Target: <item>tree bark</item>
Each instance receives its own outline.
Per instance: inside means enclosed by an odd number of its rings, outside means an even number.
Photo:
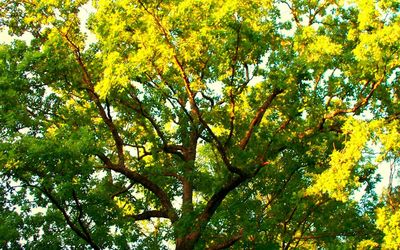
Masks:
[[[176,240],[176,250],[190,250],[194,249],[195,245],[199,239],[200,237],[200,232],[196,231],[198,232],[192,232],[182,237],[178,237]]]

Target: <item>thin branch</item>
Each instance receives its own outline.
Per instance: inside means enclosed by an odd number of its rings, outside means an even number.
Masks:
[[[149,121],[152,126],[161,140],[163,144],[163,151],[167,153],[171,153],[176,155],[183,159],[185,158],[182,152],[184,150],[183,146],[178,145],[174,145],[168,144],[168,141],[166,136],[159,125],[158,125],[156,121],[144,108],[142,103],[138,98],[137,96],[131,93],[129,95],[136,101],[139,107],[136,106],[131,103],[121,100],[119,101],[123,104],[142,116],[148,121]]]
[[[283,194],[283,192],[287,186],[287,185],[293,177],[294,175],[300,168],[296,168],[289,174],[288,178],[285,178],[283,185],[275,192],[272,195],[272,196],[264,206],[263,211],[266,211],[268,208],[272,203],[274,201],[279,197],[279,195]]]
[[[332,232],[330,233],[325,233],[317,235],[312,235],[300,236],[294,237],[294,239],[307,240],[311,240],[325,238],[335,238],[340,236],[344,237],[349,236],[365,235],[365,233],[363,232]]]
[[[207,95],[202,91],[200,92],[204,99],[208,100],[210,102],[210,106],[211,110],[213,108],[215,104],[214,105],[214,100],[212,99],[213,98]]]
[[[151,211],[146,211],[140,214],[134,215],[128,215],[125,217],[132,218],[136,221],[145,220],[149,220],[152,218],[169,218],[167,213],[165,211],[155,210],[149,210]]]
[[[121,190],[120,190],[116,192],[110,196],[112,200],[114,197],[115,199],[115,197],[127,192],[133,187],[134,183],[133,181],[132,183],[131,183],[126,187]]]
[[[235,128],[235,109],[236,105],[235,100],[232,89],[231,88],[229,92],[230,104],[230,109],[231,107],[230,114],[230,125],[229,134],[227,139],[224,145],[225,149],[227,147],[232,139],[234,130]]]
[[[307,221],[310,216],[314,213],[317,208],[326,203],[330,200],[328,199],[324,199],[326,200],[322,200],[313,205],[306,213],[303,217],[297,224],[297,225],[292,231],[292,236],[289,242],[288,241],[288,246],[290,246],[296,239],[297,241],[295,244],[295,248],[297,247],[301,240],[301,239],[306,231],[307,230],[308,230],[310,225],[307,226]],[[299,231],[300,229],[300,236],[298,237],[293,237]]]
[[[163,175],[165,176],[169,176],[174,177],[182,183],[186,182],[188,180],[185,177],[176,173],[170,172],[164,172]]]
[[[82,218],[83,218],[83,209],[81,204],[78,198],[75,190],[73,190],[72,195],[77,207],[78,211],[78,217],[77,219],[80,226],[83,232],[87,237],[91,241],[93,241],[89,231],[88,231],[87,227],[84,222]]]
[[[178,95],[176,91],[164,77],[162,71],[155,65],[153,61],[151,62],[153,67],[156,71],[161,81],[163,81],[170,90],[174,95]],[[181,109],[189,119],[192,123],[194,119],[193,118],[188,112],[185,107],[185,104],[182,100],[171,97],[170,98],[176,101],[180,105]],[[146,73],[146,75],[150,80],[150,78]]]
[[[236,66],[238,59],[239,55],[240,39],[240,32],[242,25],[242,23],[241,22],[237,30],[236,31],[237,33],[235,51],[234,58],[233,56],[231,67],[232,67],[231,72],[231,74],[230,85],[233,86],[234,81],[236,73]]]
[[[106,98],[106,103],[107,113],[109,120],[113,121],[112,120],[111,111],[110,104],[108,98]]]
[[[65,220],[68,225],[77,235],[88,243],[92,248],[96,250],[100,250],[100,247],[87,235],[83,232],[72,222],[71,218],[65,209],[60,203],[51,193],[51,191],[45,188],[41,188],[36,186],[29,185],[35,188],[37,188],[47,197],[48,197],[51,202],[62,214]]]
[[[388,124],[389,123],[395,120],[400,120],[400,112],[396,112],[398,113],[395,113],[385,118],[385,120]]]
[[[124,146],[129,146],[127,147],[135,148],[136,150],[137,158],[139,161],[143,159],[143,158],[152,154],[152,153],[147,151],[145,147],[146,146],[134,144],[128,143],[124,143]],[[143,152],[143,154],[140,154],[140,150],[144,151]],[[162,149],[158,150],[161,151],[161,150]]]
[[[120,100],[121,103],[130,108],[136,112],[141,115],[149,121],[155,130],[157,134],[163,142],[165,144],[167,141],[166,137],[164,133],[161,129],[161,128],[157,123],[153,117],[145,110],[142,103],[137,96],[130,92],[129,91],[129,96],[137,103],[139,107],[137,107],[131,103],[127,102],[123,100]]]
[[[310,26],[314,23],[314,19],[315,20],[317,15],[330,4],[330,1],[324,1],[315,11],[312,15],[311,13],[311,9],[309,9],[309,21],[308,25]]]
[[[297,26],[300,27],[301,27],[301,23],[296,11],[293,6],[291,6],[288,2],[284,1],[282,2],[287,5],[291,12],[291,14],[292,14]]]
[[[232,236],[228,239],[223,242],[219,243],[218,243],[207,248],[205,249],[210,250],[215,250],[226,249],[232,246],[243,237],[243,230],[239,230],[241,231],[237,234]]]

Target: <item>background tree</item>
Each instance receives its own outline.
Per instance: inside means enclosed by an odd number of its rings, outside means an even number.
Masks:
[[[338,248],[398,247],[398,192],[392,186],[386,199],[379,202],[375,191],[377,162],[389,160],[398,165],[399,149],[399,44],[400,38],[399,1],[354,0],[351,4],[333,0],[311,1],[212,0],[196,1],[99,0],[92,3],[95,9],[86,27],[96,35],[97,41],[89,41],[78,14],[86,0],[65,1],[15,0],[1,2],[0,23],[12,34],[30,33],[33,37],[29,45],[19,40],[0,47],[0,94],[2,207],[0,217],[5,223],[0,228],[3,248],[26,248],[161,249],[175,245],[177,249],[219,249],[231,247],[241,249]],[[358,188],[364,189],[363,197],[359,202],[351,197]]]

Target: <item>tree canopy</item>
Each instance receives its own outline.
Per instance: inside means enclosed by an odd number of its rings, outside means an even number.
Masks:
[[[391,180],[397,178],[400,152],[400,45],[400,0],[231,0],[227,1],[211,0],[92,0],[0,0],[0,26],[16,37],[29,33],[32,41],[17,40],[0,45],[0,177],[1,181],[0,242],[4,249],[154,249],[296,249],[398,249],[400,245],[400,191],[393,181],[382,195],[376,193],[375,185],[379,182],[378,165],[383,162],[390,166]],[[82,10],[92,5],[93,11],[86,24],[82,19]]]

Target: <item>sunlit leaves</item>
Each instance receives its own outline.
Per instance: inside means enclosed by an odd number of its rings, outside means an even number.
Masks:
[[[294,46],[296,50],[298,50],[305,58],[309,62],[316,62],[321,60],[321,57],[328,59],[332,57],[341,53],[341,45],[336,44],[330,40],[330,38],[325,36],[317,35],[317,33],[312,27],[308,26],[303,28],[300,32],[301,32],[296,38]]]
[[[380,154],[377,158],[378,161],[380,161],[389,160],[387,161],[398,159],[400,156],[399,154],[400,150],[400,140],[398,139],[400,135],[399,125],[399,121],[395,121],[382,128],[377,134],[378,140],[382,145],[383,146],[381,150]]]
[[[383,247],[389,249],[397,249],[400,245],[400,211],[397,207],[396,209],[389,207],[384,207],[377,210],[377,224],[378,228],[382,230],[385,235],[384,238],[384,242]],[[393,204],[395,206],[399,204]]]
[[[101,55],[105,69],[104,78],[99,89],[104,85],[126,86],[128,81],[132,81],[138,73],[145,72],[149,70],[157,74],[181,70],[179,65],[184,66],[189,78],[200,80],[205,77],[212,79],[225,80],[231,76],[231,59],[253,63],[259,61],[265,52],[262,47],[251,46],[255,41],[266,41],[271,25],[266,21],[259,21],[257,15],[267,15],[269,3],[261,8],[258,2],[243,3],[239,1],[234,3],[224,3],[216,1],[202,2],[183,1],[178,5],[171,3],[161,3],[158,9],[151,9],[153,4],[147,3],[130,4],[121,0],[113,4],[100,1],[94,4],[100,9],[90,22],[98,21],[91,27],[101,39],[106,51]],[[125,67],[123,74],[118,74],[118,67]],[[113,23],[123,17],[124,22]],[[115,43],[116,35],[121,42]],[[126,77],[115,79],[118,75]],[[241,50],[235,49],[240,44]],[[197,86],[192,87],[197,90]],[[111,88],[106,86],[106,90]]]
[[[369,133],[368,124],[351,119],[343,126],[344,133],[349,134],[350,139],[345,144],[344,148],[341,152],[334,150],[331,156],[330,163],[330,168],[326,170],[320,175],[315,177],[316,181],[314,185],[307,190],[311,194],[329,193],[334,198],[338,200],[344,201],[348,199],[348,195],[352,191],[348,189],[349,185],[354,187],[359,185],[358,182],[357,177],[352,177],[352,171],[359,162],[362,156],[362,150],[369,138]]]

